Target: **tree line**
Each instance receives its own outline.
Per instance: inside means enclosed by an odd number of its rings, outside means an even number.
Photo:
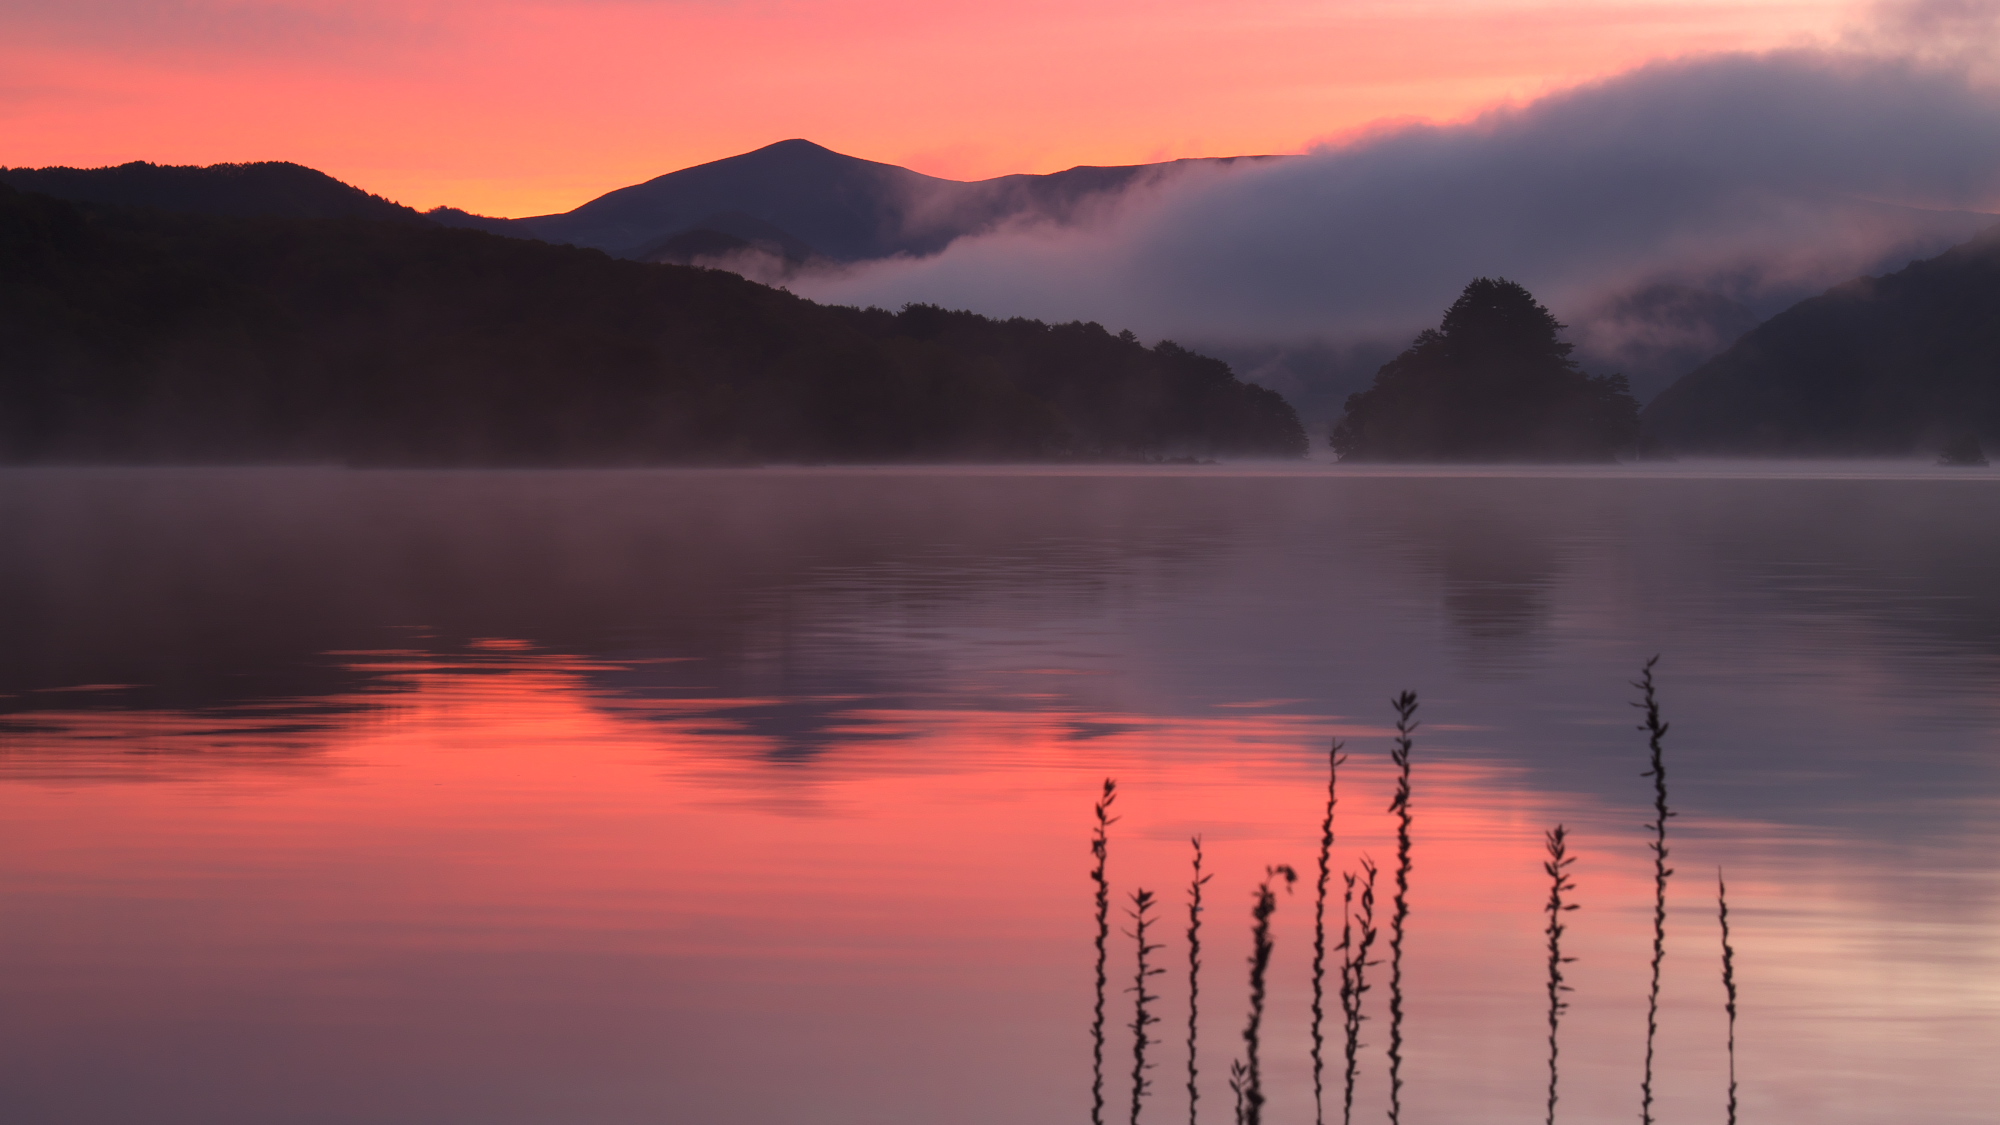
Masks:
[[[1225,364],[1166,342],[1151,347],[1095,324],[993,319],[919,304],[898,312],[825,306],[718,271],[615,260],[599,252],[455,229],[360,219],[222,218],[74,203],[0,188],[0,458],[7,461],[218,462],[296,461],[411,465],[558,465],[1302,455],[1307,441],[1295,411],[1276,393],[1238,380]]]

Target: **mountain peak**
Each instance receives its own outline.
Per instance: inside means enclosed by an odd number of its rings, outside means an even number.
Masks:
[[[809,152],[818,154],[843,155],[809,140],[801,138],[792,138],[769,144],[744,155],[752,155],[769,152]]]

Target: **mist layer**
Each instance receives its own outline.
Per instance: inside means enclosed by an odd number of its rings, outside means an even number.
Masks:
[[[1672,337],[1674,315],[1630,310],[1648,294],[1699,292],[1765,314],[1853,275],[1939,251],[1991,223],[2000,199],[2000,92],[1962,58],[1824,48],[1712,55],[1657,63],[1455,125],[1399,124],[1289,160],[1223,169],[1197,169],[1136,191],[1089,227],[1024,226],[956,243],[935,257],[876,264],[794,285],[814,299],[895,307],[912,300],[1056,320],[1087,319],[1207,346],[1405,341],[1474,276],[1504,276],[1525,284],[1584,336],[1584,351],[1616,352],[1624,335]]]

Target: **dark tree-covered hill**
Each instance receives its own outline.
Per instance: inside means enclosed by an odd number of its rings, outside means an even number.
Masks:
[[[1370,389],[1348,397],[1345,414],[1332,430],[1331,443],[1343,459],[1401,461],[1606,461],[1636,442],[1638,409],[1621,376],[1588,376],[1569,358],[1573,346],[1559,338],[1562,325],[1520,285],[1504,279],[1479,278],[1470,283],[1444,316],[1439,329],[1421,332],[1411,347],[1381,367]]]
[[[0,169],[0,183],[18,190],[81,202],[213,216],[288,218],[325,218],[348,217],[412,223],[430,222],[420,212],[364,191],[317,170],[288,162],[176,166],[134,162],[114,167],[83,169],[64,167]]]
[[[1164,343],[1152,349],[1094,325],[1001,321],[919,307],[897,314],[821,306],[720,271],[612,260],[601,253],[457,229],[355,219],[223,219],[80,205],[0,188],[0,460],[323,462],[460,465],[1109,457],[1179,454],[1294,456],[1304,451],[1298,419],[1276,393],[1236,381],[1224,365]]]
[[[1961,246],[1888,275],[1852,281],[1782,312],[1660,394],[1642,416],[1648,441],[1670,450],[1698,453],[1777,455],[1901,455],[1936,452],[1952,440],[1974,435],[1991,443],[2000,436],[2000,226]]]

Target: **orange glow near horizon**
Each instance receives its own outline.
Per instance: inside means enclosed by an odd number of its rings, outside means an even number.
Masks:
[[[611,189],[795,136],[847,153],[957,179],[1188,157],[1295,151],[1381,120],[1451,119],[1665,57],[1710,51],[1763,49],[1836,36],[1854,8],[1832,1],[1664,3],[1653,0],[1456,0],[1394,5],[1368,0],[1175,0],[956,6],[900,0],[762,0],[740,3],[525,0],[476,5],[454,0],[395,6],[382,0],[184,0],[167,6],[108,1],[0,13],[0,165],[23,166],[295,160],[415,208],[449,205],[492,215],[564,211]]]

